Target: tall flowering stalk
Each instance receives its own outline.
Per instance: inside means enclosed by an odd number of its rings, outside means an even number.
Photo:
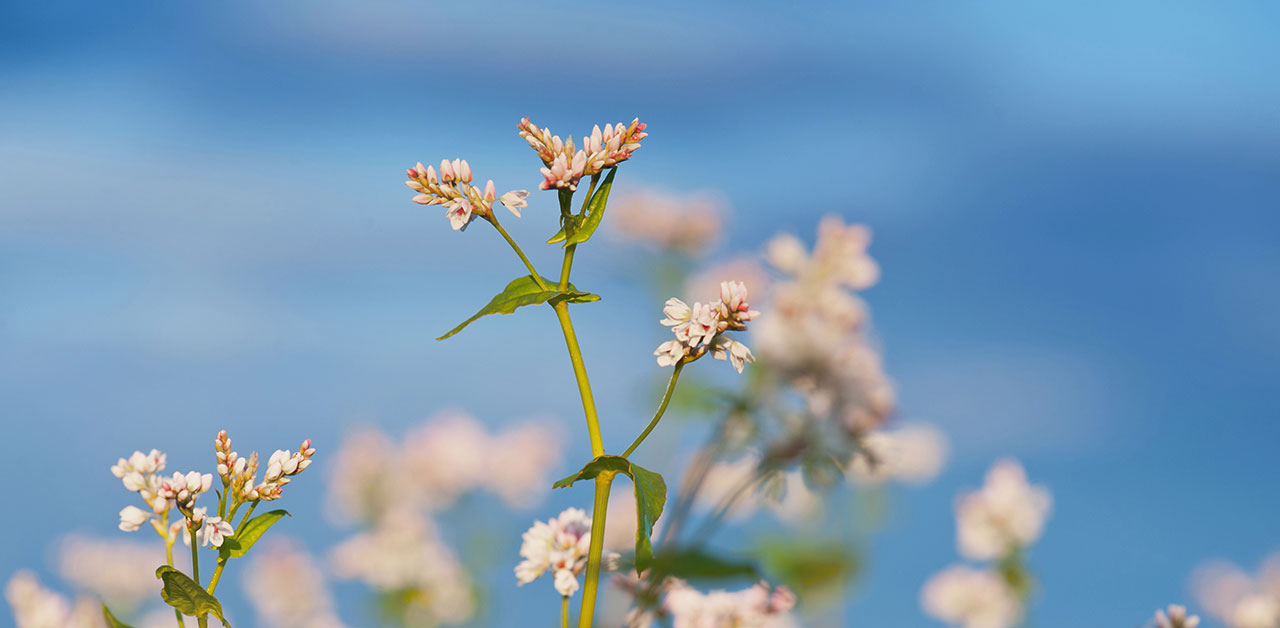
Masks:
[[[597,408],[568,305],[600,300],[598,296],[578,290],[570,281],[577,246],[589,241],[603,220],[617,168],[637,151],[648,134],[640,120],[594,127],[579,145],[525,119],[519,122],[518,131],[542,161],[540,190],[555,191],[559,208],[559,229],[546,243],[562,248],[562,260],[558,279],[543,276],[500,223],[492,203],[499,202],[519,216],[529,194],[521,189],[496,197],[492,180],[481,189],[472,185],[473,174],[466,160],[442,161],[439,171],[418,164],[408,169],[406,185],[419,194],[412,200],[425,205],[443,205],[452,228],[461,231],[478,217],[491,224],[517,255],[529,274],[512,280],[488,305],[439,339],[451,337],[482,316],[511,313],[523,306],[547,304],[556,313],[581,399],[593,459],[578,472],[553,486],[566,487],[580,480],[594,480],[594,503],[589,519],[585,511],[572,509],[546,522],[539,522],[526,534],[521,554],[526,559],[516,570],[521,585],[549,573],[562,600],[562,624],[567,626],[569,597],[582,590],[578,627],[592,626],[601,571],[605,567],[604,532],[612,482],[620,473],[632,479],[636,504],[635,568],[641,572],[654,560],[650,536],[666,502],[666,484],[661,475],[635,464],[630,457],[659,423],[669,403],[683,367],[706,355],[729,362],[738,373],[755,358],[749,349],[730,334],[743,331],[760,313],[749,308],[747,286],[739,282],[723,282],[711,301],[688,305],[676,298],[668,300],[661,323],[671,328],[674,337],[655,352],[659,366],[673,367],[670,382],[652,420],[621,455],[608,455],[602,440]],[[585,195],[575,211],[574,197],[585,181]]]

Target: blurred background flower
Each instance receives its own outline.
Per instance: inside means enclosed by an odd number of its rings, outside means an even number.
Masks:
[[[921,584],[955,554],[952,500],[1001,456],[1015,456],[1054,492],[1054,519],[1030,558],[1039,582],[1034,614],[1042,625],[1128,624],[1187,592],[1188,574],[1206,556],[1252,565],[1279,543],[1280,507],[1268,499],[1280,474],[1275,366],[1280,358],[1280,251],[1274,235],[1280,227],[1280,81],[1274,73],[1276,6],[1164,2],[949,5],[896,9],[821,2],[792,10],[751,3],[557,5],[573,46],[547,43],[548,8],[524,4],[421,6],[393,1],[105,5],[70,1],[0,6],[0,412],[0,473],[78,491],[25,491],[22,506],[0,513],[0,576],[30,568],[9,597],[67,623],[83,580],[56,584],[57,548],[68,531],[95,538],[114,533],[123,493],[107,469],[123,451],[164,449],[171,469],[212,469],[206,442],[223,427],[248,443],[292,442],[300,431],[316,440],[318,469],[353,477],[290,485],[290,518],[274,530],[320,549],[375,531],[371,518],[401,491],[427,491],[377,479],[425,421],[446,408],[466,408],[494,443],[515,428],[507,416],[563,416],[555,444],[555,459],[528,447],[486,461],[493,467],[528,464],[556,479],[588,457],[572,378],[546,312],[483,320],[448,342],[433,341],[522,271],[497,239],[452,232],[436,212],[408,202],[400,175],[414,161],[463,156],[501,189],[535,189],[544,177],[514,126],[526,114],[563,133],[640,115],[651,136],[620,173],[615,192],[715,207],[687,233],[702,245],[665,276],[647,274],[661,246],[690,247],[659,234],[640,247],[594,246],[579,252],[575,284],[605,297],[576,316],[610,450],[619,449],[648,419],[659,374],[650,354],[664,333],[654,315],[697,267],[737,263],[755,298],[751,264],[795,258],[795,240],[768,247],[776,233],[790,233],[811,253],[824,215],[871,228],[879,281],[858,296],[875,314],[856,364],[894,395],[888,431],[864,435],[864,447],[924,416],[947,435],[946,458],[924,486],[824,493],[827,526],[805,558],[834,555],[825,533],[867,562],[853,592],[810,616],[803,587],[795,613],[817,624],[919,625]],[[467,490],[435,475],[432,502],[415,505],[480,589],[501,590],[502,605],[473,623],[519,627],[531,612],[554,618],[557,601],[509,581],[527,522],[589,503],[586,488],[540,493],[541,503],[517,503],[523,490],[483,480]],[[645,464],[677,480],[715,427],[745,455],[763,455],[751,417],[700,415],[698,405],[734,385],[722,367],[682,395],[680,420],[667,420],[641,450]],[[715,537],[719,548],[759,547],[798,535],[788,522],[754,514]],[[509,230],[524,243],[555,232],[554,198],[536,191]],[[332,589],[347,625],[366,625],[368,585],[342,580]],[[327,527],[325,492],[345,481],[374,490]],[[256,625],[240,586],[223,590],[240,628]],[[770,473],[753,498],[785,501],[791,481]],[[496,86],[497,97],[443,95],[441,84]],[[1264,617],[1269,591],[1250,576],[1248,613]],[[1206,623],[1240,624],[1205,600]],[[877,471],[841,466],[852,477],[894,471],[892,459]],[[524,469],[508,476],[546,487]],[[343,439],[371,425],[358,447]],[[527,245],[536,263],[551,254]]]

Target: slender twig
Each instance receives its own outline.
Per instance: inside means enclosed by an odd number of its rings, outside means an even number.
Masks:
[[[657,425],[665,412],[672,397],[679,376],[686,362],[680,361],[675,366],[664,395],[654,416],[648,425],[643,431],[623,453],[622,457],[627,458],[642,443]]]
[[[531,274],[536,284],[544,291],[549,290],[549,288],[533,265],[516,242],[500,224],[496,216],[491,213],[487,218],[488,220],[502,236],[519,257]]]
[[[199,558],[198,554],[199,546],[199,540],[194,529],[192,531],[188,525],[188,531],[191,537],[192,563],[192,579],[198,587],[200,585],[199,566]],[[197,611],[197,621],[199,628],[207,628],[207,615],[201,614]]]
[[[215,591],[226,564],[227,560],[220,554],[213,574],[206,590],[212,595]],[[241,520],[239,525],[234,528],[235,533],[239,533],[251,518],[253,512],[261,501],[254,501]]]
[[[562,596],[561,615],[561,628],[569,628],[569,596]]]

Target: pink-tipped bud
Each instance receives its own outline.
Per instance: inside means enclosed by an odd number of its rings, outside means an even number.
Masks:
[[[435,184],[438,180],[438,176],[433,166],[427,166],[425,173],[425,177],[428,183]]]
[[[491,203],[496,199],[496,193],[494,184],[492,180],[488,180],[485,187],[484,192],[484,201]]]
[[[449,160],[446,159],[441,161],[440,173],[441,179],[446,182],[452,182],[455,177],[454,169],[453,166]]]
[[[473,177],[471,168],[466,160],[460,160],[460,166],[458,170],[460,179],[465,182],[471,182]]]

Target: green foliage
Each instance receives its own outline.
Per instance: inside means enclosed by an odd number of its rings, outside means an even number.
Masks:
[[[659,581],[668,576],[685,580],[706,581],[747,578],[753,580],[763,579],[755,564],[747,561],[723,557],[698,548],[689,548],[664,551],[655,556],[651,568],[653,575],[649,578],[654,581]]]
[[[612,183],[617,170],[617,167],[611,169],[597,190],[593,194],[588,203],[585,217],[567,237],[562,246],[569,246],[587,241],[593,234],[599,226],[604,215]]]
[[[760,553],[767,570],[776,578],[794,589],[802,596],[806,593],[818,594],[838,591],[858,573],[859,561],[854,551],[840,541],[800,540],[764,542],[760,546]]]
[[[543,277],[543,283],[550,288],[545,290],[539,286],[532,275],[526,275],[513,280],[480,311],[436,340],[443,340],[456,334],[481,317],[493,314],[511,314],[519,307],[550,302],[565,301],[575,303],[597,301],[601,298],[597,295],[577,291],[571,283],[564,292],[552,287],[558,285],[556,281]]]
[[[605,455],[595,458],[575,474],[553,483],[553,488],[562,488],[571,486],[575,481],[593,479],[602,473],[623,473],[632,479],[637,507],[637,524],[635,558],[638,572],[646,569],[653,562],[653,551],[651,537],[653,527],[662,513],[665,504],[667,488],[664,480],[661,475],[643,468],[622,457]]]
[[[225,618],[219,601],[184,573],[172,567],[165,565],[156,569],[156,576],[163,581],[162,598],[165,602],[185,615],[192,616],[215,615],[227,628],[231,627]]]
[[[269,528],[282,518],[291,514],[284,510],[274,510],[259,515],[253,518],[236,530],[234,536],[225,538],[219,551],[221,560],[242,557],[261,537]]]
[[[108,628],[132,628],[132,627],[118,620],[111,612],[107,606],[103,603],[102,607],[103,615]]]

